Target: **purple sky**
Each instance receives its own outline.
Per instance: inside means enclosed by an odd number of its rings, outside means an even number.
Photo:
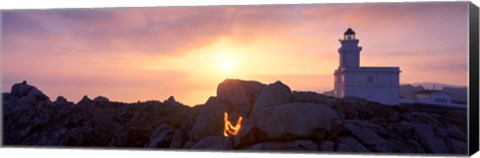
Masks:
[[[333,89],[333,72],[338,66],[338,40],[350,25],[356,32],[362,46],[361,59],[361,66],[399,66],[401,70],[401,83],[436,82],[462,86],[466,86],[468,75],[467,64],[468,54],[468,2],[444,2],[438,3],[428,2],[426,3],[377,3],[355,4],[225,6],[197,7],[163,7],[141,8],[26,10],[2,11],[2,92],[9,91],[13,84],[25,80],[36,86],[53,99],[61,95],[72,101],[79,101],[84,94],[93,97],[102,95],[116,101],[134,102],[138,100],[163,100],[172,95],[182,102],[191,105],[204,103],[210,96],[215,95],[216,86],[226,78],[238,78],[271,83],[280,80],[295,90],[325,91]]]

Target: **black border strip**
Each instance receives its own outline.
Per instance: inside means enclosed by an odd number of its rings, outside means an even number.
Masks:
[[[477,152],[479,149],[479,19],[479,10],[477,6],[471,2],[469,2],[469,63],[469,108],[469,119],[468,117],[469,123],[469,152],[470,156]]]

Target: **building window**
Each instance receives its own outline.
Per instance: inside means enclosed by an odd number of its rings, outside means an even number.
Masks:
[[[345,35],[345,39],[349,40],[354,39],[355,39],[355,36],[353,35]]]
[[[368,83],[373,83],[373,78],[374,77],[370,76],[368,78]]]

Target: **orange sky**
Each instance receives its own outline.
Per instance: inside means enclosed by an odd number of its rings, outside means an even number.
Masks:
[[[37,86],[53,100],[60,94],[71,101],[78,102],[85,94],[92,98],[101,94],[115,101],[132,102],[150,100],[164,100],[172,95],[180,102],[190,105],[202,104],[211,96],[215,95],[217,85],[226,78],[237,78],[270,83],[280,80],[289,86],[293,90],[305,90],[321,92],[333,89],[333,72],[338,66],[338,40],[350,25],[356,32],[362,46],[361,59],[361,66],[399,66],[401,70],[401,83],[434,82],[465,86],[467,82],[468,2],[431,3],[393,3],[289,5],[229,6],[86,9],[27,10],[2,11],[2,92],[9,91],[13,84],[26,80],[31,84]]]

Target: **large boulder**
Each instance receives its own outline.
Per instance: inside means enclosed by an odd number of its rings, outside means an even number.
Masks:
[[[169,148],[171,143],[173,139],[174,130],[171,126],[167,125],[161,125],[153,132],[151,137],[150,138],[149,142],[145,145],[145,147],[152,148]]]
[[[207,101],[202,109],[197,116],[197,117],[190,133],[190,139],[194,141],[199,140],[202,138],[218,133],[218,134],[223,131],[224,125],[224,112],[226,112],[226,108],[217,97],[210,97]]]
[[[430,125],[424,124],[416,124],[415,127],[415,133],[416,139],[419,143],[419,144],[423,146],[426,151],[430,153],[447,153],[449,152],[444,142],[440,139],[436,137],[434,131]]]
[[[463,141],[467,141],[467,137],[465,133],[460,130],[457,126],[453,125],[449,125],[447,128],[447,131],[446,131],[448,135],[449,136]]]
[[[18,83],[13,85],[11,91],[11,95],[19,97],[25,96],[29,93],[28,92],[34,87],[29,85],[25,82],[27,81],[23,81],[22,83]]]
[[[389,141],[388,141],[380,136],[385,135],[383,136],[388,135],[387,131],[381,127],[374,124],[369,123],[366,121],[345,121],[345,122],[342,126],[349,131],[350,131],[351,135],[364,144],[372,151],[386,152],[390,152],[394,151],[394,150]]]
[[[419,144],[415,135],[415,124],[410,123],[406,122],[402,122],[398,123],[391,124],[387,127],[390,137],[389,141],[390,140],[394,143],[395,149],[396,151],[401,152],[403,152],[426,153],[423,147]]]
[[[93,101],[97,103],[101,103],[105,104],[110,102],[110,100],[106,97],[102,96],[98,96],[94,98]]]
[[[260,92],[266,85],[256,81],[247,81],[235,79],[228,79],[219,84],[217,88],[217,96],[223,104],[227,105],[229,109],[227,110],[230,112],[236,112],[242,116],[248,117],[251,109],[254,103]]]
[[[256,100],[252,110],[252,114],[261,109],[270,107],[275,106],[277,106],[285,104],[292,103],[293,99],[292,93],[289,87],[278,80],[277,82],[267,85],[260,93],[257,99]]]
[[[173,135],[173,139],[170,145],[170,148],[182,148],[184,146],[188,139],[188,135],[186,131],[184,130],[186,129],[178,129],[174,131]]]
[[[361,143],[354,138],[352,137],[339,137],[337,140],[337,151],[344,151],[365,152],[369,152],[371,151],[367,148]]]
[[[51,102],[48,96],[45,95],[45,94],[35,87],[27,84],[26,81],[21,82],[23,83],[18,83],[13,85],[9,96],[11,96],[18,99],[19,100],[14,100],[18,102],[16,103],[27,105],[33,105],[37,104],[39,105],[43,105],[47,104]]]
[[[30,98],[31,98],[37,102],[44,102],[42,101],[50,102],[50,101],[49,97],[45,95],[45,94],[35,87],[32,86],[31,90],[28,92],[27,97]]]
[[[67,103],[68,103],[67,99],[62,96],[58,96],[55,101],[56,102],[60,104]]]
[[[312,137],[319,130],[331,130],[331,121],[339,118],[338,114],[333,110],[326,106],[316,104],[302,103],[293,103],[260,110],[250,118],[244,122],[244,126],[240,130],[238,134],[235,138],[235,146],[240,147],[265,141],[278,141]]]

